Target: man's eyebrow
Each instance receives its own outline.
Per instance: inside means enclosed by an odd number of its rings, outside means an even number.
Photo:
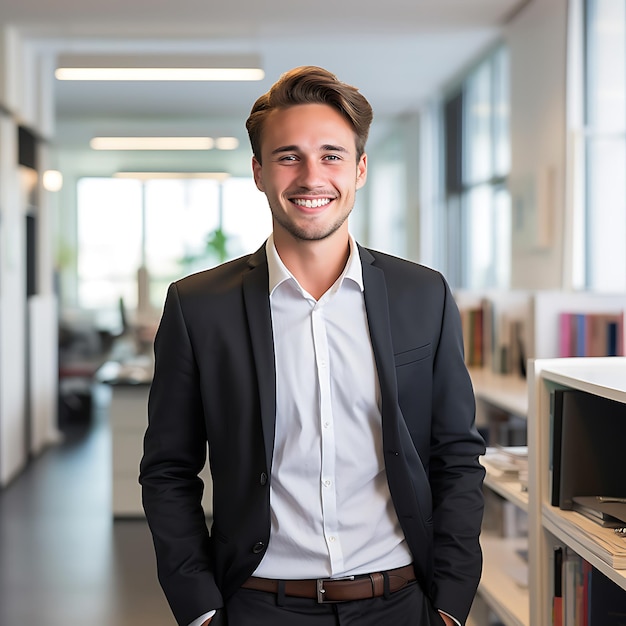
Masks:
[[[350,151],[342,146],[331,144],[325,144],[320,147],[320,152],[332,152],[347,153]],[[273,155],[290,152],[299,152],[300,148],[296,145],[284,145],[272,150],[271,155]]]
[[[273,155],[288,152],[296,152],[299,150],[298,146],[294,145],[287,145],[285,146],[281,146],[273,150],[272,150],[271,154]]]
[[[344,147],[339,145],[327,144],[321,147],[323,152],[324,151],[329,151],[336,152],[347,153],[350,151]]]

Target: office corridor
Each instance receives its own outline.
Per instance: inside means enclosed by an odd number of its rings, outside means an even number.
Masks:
[[[144,520],[112,520],[110,512],[110,438],[105,415],[95,415],[92,424],[69,434],[60,445],[49,448],[4,490],[0,490],[0,626],[171,626],[175,624],[156,580],[155,563],[150,535]]]

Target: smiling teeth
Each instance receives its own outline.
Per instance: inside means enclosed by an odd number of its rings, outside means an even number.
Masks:
[[[317,208],[329,204],[331,200],[327,198],[319,198],[321,199],[309,200],[296,199],[292,201],[297,205],[307,208]]]

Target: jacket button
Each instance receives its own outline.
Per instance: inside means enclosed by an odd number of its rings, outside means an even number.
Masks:
[[[264,550],[265,544],[262,542],[259,542],[255,543],[252,549],[253,554],[258,554],[262,552]]]
[[[264,472],[262,472],[260,476],[260,484],[263,486],[267,483],[268,477],[266,473]]]

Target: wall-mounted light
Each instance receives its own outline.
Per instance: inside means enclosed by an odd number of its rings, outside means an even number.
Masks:
[[[135,55],[79,55],[61,55],[58,59],[55,77],[59,80],[94,81],[260,81],[265,75],[257,55],[241,55],[219,56],[195,55],[191,56],[178,54],[164,55],[139,54]]]
[[[44,172],[42,178],[42,184],[45,190],[52,192],[56,192],[60,191],[63,185],[63,177],[61,172],[56,170],[48,170]]]

